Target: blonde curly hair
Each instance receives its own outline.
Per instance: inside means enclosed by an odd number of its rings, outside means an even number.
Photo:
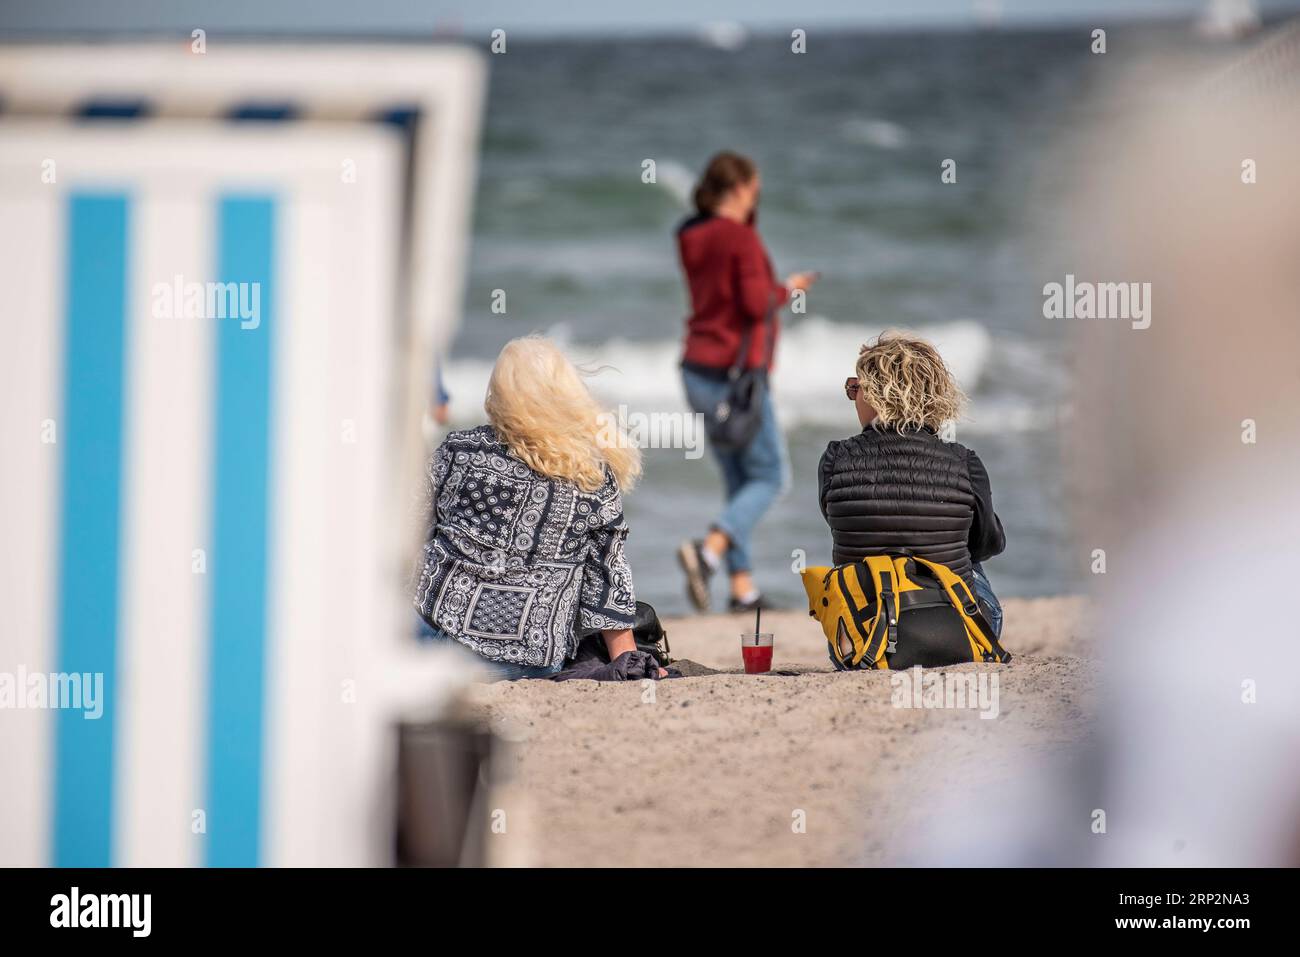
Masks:
[[[888,331],[862,346],[855,367],[863,397],[879,416],[872,424],[877,428],[894,430],[921,429],[940,430],[946,422],[955,421],[961,413],[967,399],[946,364],[935,348],[923,339],[895,331]]]
[[[596,491],[604,484],[607,465],[623,492],[632,489],[641,473],[641,453],[622,428],[611,426],[612,418],[591,395],[581,374],[552,340],[533,334],[508,342],[499,354],[489,381],[484,409],[499,438],[529,467],[545,476],[571,481],[586,491]]]

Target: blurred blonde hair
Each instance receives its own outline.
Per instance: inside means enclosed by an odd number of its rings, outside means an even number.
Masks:
[[[607,465],[623,491],[632,489],[641,473],[641,453],[620,427],[612,427],[612,416],[595,401],[578,370],[550,339],[534,335],[510,340],[498,356],[489,383],[483,408],[501,440],[529,467],[546,476],[570,481],[586,491],[596,491],[604,482]]]
[[[889,330],[862,347],[856,365],[856,372],[865,400],[879,414],[873,425],[894,430],[927,428],[938,431],[946,421],[957,419],[967,399],[937,350],[924,339]]]

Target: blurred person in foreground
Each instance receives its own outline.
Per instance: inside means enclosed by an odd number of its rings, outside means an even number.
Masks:
[[[641,472],[640,452],[622,432],[609,442],[611,422],[589,392],[579,372],[552,341],[532,335],[508,342],[495,362],[484,405],[489,424],[449,433],[430,459],[427,479],[427,532],[412,597],[428,640],[459,644],[483,659],[496,679],[542,678],[556,675],[576,650],[580,634],[599,631],[612,662],[637,660],[636,677],[663,677],[664,671],[640,659],[632,632],[637,614],[633,578],[623,547],[628,531],[621,495],[633,487]]]
[[[789,463],[767,383],[779,331],[778,312],[795,290],[808,290],[817,278],[815,273],[794,273],[783,282],[778,281],[754,224],[762,180],[754,161],[733,152],[722,152],[712,157],[693,195],[697,212],[676,231],[680,257],[688,288],[691,311],[687,324],[682,371],[687,400],[694,411],[703,415],[711,446],[722,472],[726,505],[701,540],[683,542],[677,556],[686,576],[688,597],[699,612],[709,610],[711,577],[725,564],[729,577],[731,612],[749,612],[767,606],[754,580],[750,544],[753,530],[772,503],[789,486]],[[731,382],[739,375],[754,372],[757,385],[754,435],[737,447],[719,441],[720,420],[727,415]]]
[[[1102,678],[1095,725],[1085,744],[1031,761],[1007,739],[963,765],[948,763],[942,779],[919,783],[941,798],[925,836],[897,857],[905,864],[1236,867],[1300,865],[1300,645],[1289,601],[1300,564],[1300,510],[1296,506],[1295,477],[1300,471],[1300,325],[1296,311],[1300,254],[1300,131],[1292,117],[1300,63],[1286,31],[1212,80],[1197,61],[1117,79],[1112,98],[1090,112],[1102,121],[1060,148],[1065,153],[1084,143],[1077,186],[1050,214],[1067,241],[1043,263],[1044,283],[1070,273],[1103,283],[1150,283],[1146,318],[1071,319],[1069,332],[1082,400],[1070,420],[1070,491],[1076,518],[1076,552],[1092,601],[1092,634],[1079,635],[1080,655],[1094,660]],[[982,828],[969,829],[955,817],[971,806],[981,807]],[[975,781],[992,766],[989,787],[946,787],[950,781]],[[1004,714],[1015,714],[1015,694],[1004,689]],[[1246,910],[1216,910],[1212,916],[1250,915]]]
[[[1077,226],[1079,272],[1110,281],[1150,283],[1148,324],[1099,320],[1074,322],[1072,330],[1090,406],[1074,427],[1077,470],[1088,479],[1078,503],[1080,554],[1106,553],[1105,573],[1090,575],[1106,662],[1100,764],[1091,808],[1108,811],[1108,835],[1091,846],[1097,862],[1106,865],[1276,866],[1300,864],[1300,698],[1294,690],[1300,657],[1289,601],[1300,564],[1300,510],[1296,506],[1295,477],[1300,470],[1300,326],[1296,311],[1300,255],[1300,132],[1291,117],[1299,68],[1293,44],[1222,76],[1217,89],[1187,83],[1193,97],[1167,103],[1110,134],[1124,149],[1096,146],[1109,160],[1088,179],[1068,220]]]

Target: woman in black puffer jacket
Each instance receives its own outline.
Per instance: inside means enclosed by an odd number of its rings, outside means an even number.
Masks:
[[[965,398],[939,354],[923,339],[887,333],[861,348],[854,376],[845,381],[846,396],[854,402],[862,432],[850,438],[831,442],[819,463],[819,502],[833,537],[833,559],[836,564],[858,561],[867,556],[908,554],[946,565],[970,584],[996,637],[1001,635],[1002,610],[979,564],[1005,550],[1005,534],[993,507],[988,474],[975,452],[939,434],[959,416]],[[935,666],[969,660],[969,650],[959,615],[951,608],[913,608],[901,619],[898,651],[890,657],[890,667]]]

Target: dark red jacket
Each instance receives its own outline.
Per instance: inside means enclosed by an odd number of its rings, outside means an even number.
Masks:
[[[679,252],[688,287],[691,309],[687,329],[683,361],[686,365],[720,370],[730,367],[738,357],[743,329],[754,326],[745,368],[770,366],[768,359],[774,352],[779,323],[779,308],[788,300],[788,290],[775,279],[769,258],[754,227],[719,216],[697,216],[684,222],[677,232]],[[758,328],[770,308],[774,312],[765,337]]]

